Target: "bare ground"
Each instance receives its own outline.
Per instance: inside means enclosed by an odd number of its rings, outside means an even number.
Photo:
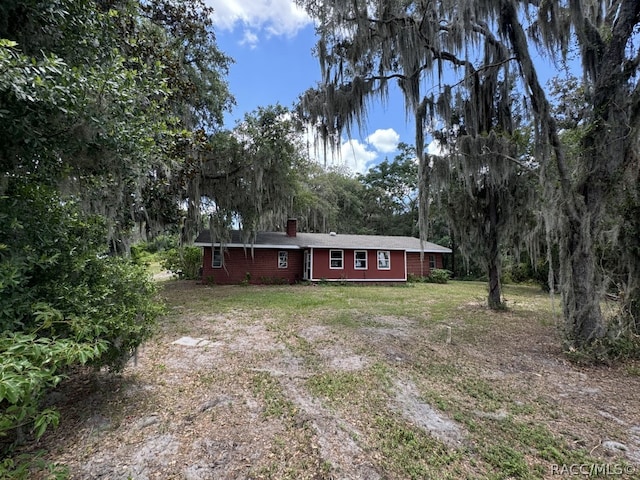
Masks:
[[[619,478],[640,478],[640,380],[636,366],[580,367],[565,360],[551,327],[538,322],[524,323],[505,312],[501,328],[475,332],[466,339],[464,326],[452,318],[453,341],[446,343],[446,326],[428,327],[416,320],[381,315],[354,329],[328,324],[320,317],[298,317],[287,325],[272,317],[273,313],[240,310],[211,315],[175,300],[186,292],[199,291],[201,295],[214,295],[216,290],[189,282],[167,281],[165,294],[174,310],[162,323],[162,332],[142,347],[137,356],[120,375],[89,375],[66,382],[48,401],[62,411],[63,424],[55,431],[45,436],[37,447],[46,451],[45,459],[68,466],[71,479],[181,479],[310,478],[361,479],[406,478],[410,475],[390,464],[372,425],[378,414],[369,410],[383,410],[429,435],[444,452],[453,452],[453,463],[440,471],[452,478],[509,478],[490,468],[479,454],[478,436],[468,431],[473,422],[457,421],[439,407],[451,402],[479,421],[499,423],[509,418],[528,419],[533,426],[540,422],[572,448],[585,450],[594,462],[628,465]],[[341,403],[339,395],[324,397],[311,390],[309,379],[353,379],[361,373],[371,380],[380,367],[390,382],[369,399],[366,392]],[[452,382],[445,382],[435,368],[453,365],[465,379],[468,396],[462,396]],[[496,404],[494,409],[477,400],[486,394],[478,385],[495,386],[498,392],[507,392],[508,399],[487,399]],[[206,340],[193,347],[173,343],[183,337]],[[555,478],[549,461],[538,478]],[[480,305],[470,304],[459,308],[482,309]]]

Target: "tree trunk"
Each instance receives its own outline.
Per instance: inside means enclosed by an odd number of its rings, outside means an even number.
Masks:
[[[557,126],[544,90],[541,86],[531,57],[523,28],[518,19],[514,3],[508,0],[503,0],[501,11],[503,25],[508,26],[506,30],[524,75],[524,79],[529,88],[533,109],[540,122],[542,135],[546,137],[553,152],[559,176],[560,191],[562,200],[561,211],[565,218],[560,248],[561,279],[560,286],[562,293],[566,340],[572,347],[583,348],[604,334],[604,326],[602,314],[600,309],[601,281],[597,272],[597,261],[594,237],[597,233],[595,221],[600,202],[605,200],[599,187],[595,188],[587,180],[582,182],[581,188],[573,183],[565,160],[564,149],[559,139]],[[603,185],[603,179],[595,178],[595,185]]]
[[[454,233],[453,229],[450,230],[451,234],[451,248],[452,252],[451,257],[451,270],[452,274],[451,274],[453,278],[457,278],[456,259],[456,254],[455,254],[457,246],[456,243],[455,233]]]
[[[489,283],[488,304],[489,308],[496,310],[503,309],[504,305],[502,302],[500,276],[501,264],[499,240],[498,229],[498,201],[496,192],[490,187],[487,193],[489,198],[488,211],[488,230],[487,234],[488,246],[488,276]]]
[[[489,287],[488,304],[489,308],[495,310],[499,310],[504,308],[504,304],[502,303],[499,267],[496,263],[492,263],[489,267]]]
[[[629,193],[624,205],[623,225],[621,236],[621,243],[624,254],[620,258],[622,266],[618,284],[621,288],[622,300],[622,305],[624,328],[631,334],[640,335],[640,198]],[[635,177],[636,184],[640,186],[640,170]],[[625,266],[629,270],[625,273]]]
[[[601,294],[600,290],[601,280],[598,274],[597,261],[588,219],[583,218],[581,222],[569,220],[567,223],[565,245],[560,250],[561,273],[560,282],[565,323],[565,336],[570,346],[578,348],[584,348],[604,334],[604,324],[600,306]]]

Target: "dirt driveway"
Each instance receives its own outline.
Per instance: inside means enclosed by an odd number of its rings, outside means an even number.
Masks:
[[[396,314],[354,303],[360,292],[319,287],[266,287],[255,287],[255,296],[271,289],[299,307],[282,319],[283,306],[269,297],[250,305],[234,299],[235,294],[250,298],[253,287],[208,287],[185,281],[169,281],[163,288],[170,312],[161,322],[161,332],[143,347],[121,375],[88,376],[67,382],[49,400],[62,411],[63,424],[40,442],[48,460],[67,465],[71,479],[185,479],[190,480],[268,478],[379,479],[386,478],[562,478],[570,467],[606,469],[617,478],[640,478],[640,371],[637,364],[582,369],[568,362],[560,352],[553,328],[522,297],[512,311],[497,319],[477,302],[461,302],[452,307],[457,314],[446,321],[434,322],[439,302],[424,300],[424,314]],[[406,290],[398,289],[390,295],[409,303]],[[340,302],[350,307],[338,313],[326,306]],[[226,300],[224,308],[213,307],[216,298]]]

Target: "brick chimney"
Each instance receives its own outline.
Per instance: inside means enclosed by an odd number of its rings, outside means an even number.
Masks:
[[[291,218],[287,220],[286,236],[291,237],[296,237],[297,231],[297,219],[293,218]]]

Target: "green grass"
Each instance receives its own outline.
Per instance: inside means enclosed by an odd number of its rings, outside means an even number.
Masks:
[[[295,416],[296,410],[294,405],[284,394],[280,385],[277,379],[267,372],[256,372],[252,379],[252,385],[253,393],[256,397],[261,398],[264,403],[263,414],[265,418],[279,418],[291,420]]]
[[[462,452],[451,450],[421,429],[417,428],[402,418],[382,410],[375,415],[375,427],[372,441],[377,444],[382,457],[382,462],[385,469],[398,475],[402,478],[414,479],[435,478],[441,479],[456,478],[452,473],[446,471],[446,467],[459,460],[463,454]]]
[[[165,296],[175,311],[210,316],[214,322],[216,314],[263,323],[274,338],[303,363],[307,377],[303,384],[309,394],[340,418],[349,419],[359,432],[357,441],[384,478],[439,478],[534,479],[548,477],[552,465],[601,462],[569,435],[557,432],[552,426],[558,418],[569,418],[546,392],[537,391],[534,383],[486,376],[487,371],[514,368],[522,346],[531,341],[559,342],[549,296],[534,286],[506,285],[504,291],[508,309],[497,313],[486,308],[486,284],[454,281],[444,284],[414,284],[404,287],[396,286],[314,285],[245,287],[194,285],[179,290],[165,289]],[[416,386],[423,401],[457,422],[466,431],[466,445],[454,450],[414,424],[393,407],[394,378],[410,379]],[[282,388],[282,379],[261,371],[251,373],[252,394],[264,404],[264,419],[281,420],[294,432],[297,407]],[[365,367],[352,371],[329,369],[320,349],[339,346],[370,359]],[[284,470],[275,463],[261,467],[260,474],[267,478],[290,478],[302,467],[291,464]],[[324,328],[331,336],[316,341],[301,334],[309,326]],[[277,459],[285,454],[287,441],[284,436],[274,448]],[[329,478],[332,465],[318,458],[315,464]],[[306,446],[315,433],[307,428],[298,440]],[[638,377],[638,366],[632,363],[623,372],[628,377]],[[496,360],[495,348],[505,348],[504,361]],[[446,342],[446,326],[452,327],[451,343]]]
[[[397,315],[412,318],[429,319],[430,323],[448,320],[468,308],[486,304],[486,285],[479,282],[467,282],[451,281],[447,284],[413,284],[409,287],[395,286],[375,286],[341,285],[333,284],[322,287],[311,285],[246,287],[238,286],[215,286],[198,285],[191,288],[179,291],[183,302],[194,308],[209,307],[218,312],[240,309],[252,309],[259,308],[292,313],[306,313],[325,310],[340,311],[349,310],[376,315]],[[532,313],[549,313],[548,296],[535,287],[506,285],[504,289],[508,307],[518,312],[525,311]],[[180,298],[174,298],[180,304]]]

